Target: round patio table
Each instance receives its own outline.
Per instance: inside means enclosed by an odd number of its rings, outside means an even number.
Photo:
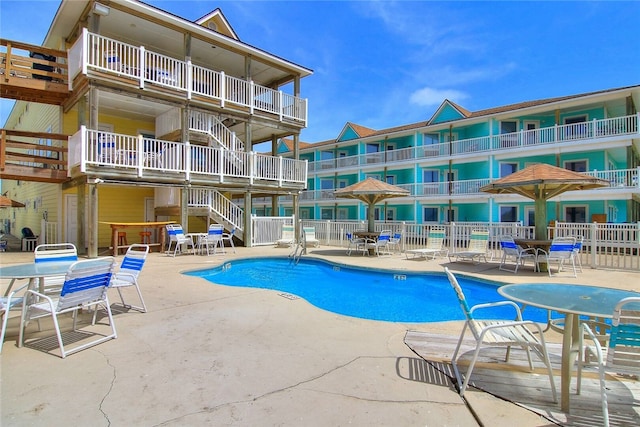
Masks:
[[[628,297],[640,297],[640,293],[629,291],[596,286],[556,283],[526,283],[524,284],[512,284],[503,286],[498,289],[499,294],[510,300],[527,305],[560,312],[565,316],[562,346],[561,373],[561,408],[563,412],[570,413],[570,385],[572,373],[572,367],[579,350],[580,327],[579,322],[579,315],[604,318],[612,318],[615,305],[621,300]]]

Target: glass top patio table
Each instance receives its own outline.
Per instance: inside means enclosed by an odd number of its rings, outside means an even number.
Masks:
[[[570,385],[572,373],[572,367],[579,350],[579,336],[580,332],[579,317],[581,315],[605,318],[612,318],[616,303],[627,297],[639,297],[640,293],[596,286],[556,283],[526,283],[505,285],[498,289],[498,293],[508,299],[520,303],[563,313],[565,317],[562,346],[561,387],[561,408],[563,412],[570,413]]]

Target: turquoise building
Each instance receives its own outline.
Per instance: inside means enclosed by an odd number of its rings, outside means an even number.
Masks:
[[[347,122],[336,139],[308,144],[300,143],[298,157],[308,161],[308,187],[298,195],[298,211],[301,219],[364,221],[367,217],[366,206],[359,201],[334,198],[334,190],[353,184],[367,177],[373,177],[410,190],[410,196],[388,200],[376,206],[375,219],[382,221],[404,221],[418,224],[456,222],[503,222],[520,221],[525,225],[535,225],[534,202],[518,195],[492,195],[479,191],[482,186],[534,163],[545,163],[606,179],[611,185],[599,189],[567,192],[550,200],[547,207],[549,220],[567,222],[605,222],[620,223],[640,221],[640,136],[639,123],[640,85],[530,101],[477,111],[469,111],[449,100],[444,100],[432,117],[426,121],[377,130]],[[260,215],[289,215],[295,212],[294,195],[279,197],[277,208],[266,198],[262,204],[254,199],[253,212]],[[285,157],[293,157],[291,141],[280,140],[277,152]]]

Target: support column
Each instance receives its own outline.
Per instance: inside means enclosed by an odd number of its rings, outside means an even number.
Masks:
[[[250,189],[244,193],[244,242],[246,247],[252,247],[252,238],[253,234],[251,217],[252,213],[252,193]],[[245,123],[245,152],[250,153],[253,148],[252,136],[251,117]]]
[[[98,257],[98,189],[96,183],[91,183],[87,185],[89,191],[89,197],[87,209],[88,241],[88,258],[94,258]]]
[[[86,237],[85,230],[85,222],[87,208],[86,205],[86,184],[79,184],[77,187],[77,211],[76,216],[77,230],[76,239],[78,254],[83,255],[88,254],[85,246]]]

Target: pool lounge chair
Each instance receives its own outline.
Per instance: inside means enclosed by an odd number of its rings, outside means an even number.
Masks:
[[[432,260],[436,258],[437,255],[448,254],[448,250],[444,245],[444,240],[446,236],[446,232],[445,229],[432,229],[429,232],[427,240],[426,247],[408,250],[404,251],[407,259],[413,258],[423,258],[427,259],[430,254]]]
[[[475,261],[477,264],[482,257],[486,263],[487,261],[489,231],[480,231],[476,230],[471,233],[468,245],[466,250],[450,253],[448,255],[449,261],[451,262],[463,260]]]
[[[304,232],[304,236],[306,245],[309,246],[319,247],[320,243],[320,241],[316,238],[315,233],[315,227],[305,227],[303,228]]]
[[[281,238],[275,241],[275,246],[284,246],[291,247],[295,242],[295,230],[293,225],[289,225],[283,224],[282,227],[282,231]]]

